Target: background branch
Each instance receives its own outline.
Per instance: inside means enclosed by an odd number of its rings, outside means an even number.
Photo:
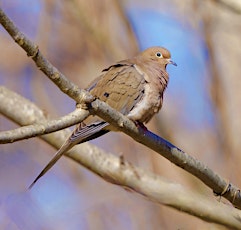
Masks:
[[[241,14],[241,5],[240,1],[234,0],[215,0],[215,2],[228,9],[238,14]]]
[[[129,163],[123,158],[119,158],[87,143],[85,143],[75,147],[65,155],[93,172],[109,182],[115,184],[128,188],[142,195],[155,202],[169,206],[177,210],[180,210],[206,221],[223,225],[232,228],[237,229],[241,229],[241,223],[239,220],[241,217],[240,211],[211,199],[206,198],[190,191],[184,188],[180,185],[169,182],[161,177],[157,175],[141,169]],[[11,97],[22,109],[17,113],[14,112],[14,107],[9,107],[6,102],[2,107],[0,112],[8,110],[10,119],[19,125],[30,125],[32,121],[37,120],[43,122],[47,122],[43,112],[34,104],[26,99],[15,93],[5,88],[1,89],[7,92],[7,97]],[[59,148],[62,142],[67,138],[70,133],[69,131],[62,131],[51,134],[41,136],[42,139],[56,148]],[[6,100],[3,96],[2,99]]]

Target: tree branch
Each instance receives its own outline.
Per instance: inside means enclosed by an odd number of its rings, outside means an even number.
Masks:
[[[49,120],[51,121],[44,120],[36,120],[35,114],[35,110],[28,109],[26,112],[30,117],[30,125],[25,123],[26,119],[23,119],[22,124],[24,126],[13,130],[0,132],[0,144],[12,143],[13,142],[29,138],[46,134],[54,132],[74,125],[82,121],[89,115],[89,111],[79,108],[67,115],[56,120]],[[14,93],[3,86],[0,86],[0,112],[5,116],[14,121],[19,120],[19,113],[23,108],[25,104],[25,99],[19,96],[18,94]],[[41,118],[45,118],[44,114],[41,114]]]
[[[241,6],[240,1],[230,0],[214,0],[222,6],[238,14],[241,14]]]
[[[87,143],[85,143],[75,147],[65,155],[83,166],[89,169],[93,172],[109,182],[115,184],[128,188],[144,196],[153,201],[173,208],[182,211],[206,221],[223,225],[230,228],[239,229],[241,228],[241,224],[240,220],[241,216],[240,211],[214,200],[211,200],[190,191],[184,188],[180,185],[169,182],[161,177],[152,173],[143,170],[127,162],[123,158],[119,158],[111,154],[106,153],[100,149]],[[3,87],[3,88],[0,92],[5,89],[8,92],[7,97],[13,98],[17,105],[22,108],[18,113],[14,112],[15,108],[12,106],[8,106],[7,103],[0,107],[0,112],[7,111],[9,112],[8,118],[21,125],[29,125],[36,120],[42,123],[47,122],[43,112],[35,105],[31,102],[17,94]],[[61,144],[68,136],[71,132],[62,131],[42,136],[41,138],[53,146],[59,148]],[[7,98],[1,97],[2,100]]]
[[[27,55],[32,58],[38,68],[52,81],[58,86],[61,91],[69,96],[77,102],[81,104],[82,100],[89,101],[93,100],[93,97],[89,94],[90,98],[85,98],[89,95],[85,94],[84,95],[84,90],[79,89],[79,87],[74,84],[70,81],[55,67],[43,56],[39,49],[37,45],[36,45],[21,32],[19,30],[3,11],[0,7],[0,22],[5,29],[17,44],[26,51]]]

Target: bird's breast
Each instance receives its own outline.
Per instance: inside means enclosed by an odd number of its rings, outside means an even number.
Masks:
[[[152,84],[148,83],[146,83],[144,88],[145,88],[143,99],[137,103],[135,107],[133,109],[128,115],[128,116],[131,120],[138,121],[142,123],[147,123],[153,116],[153,115],[159,111],[162,105],[163,97],[162,92],[153,88]]]

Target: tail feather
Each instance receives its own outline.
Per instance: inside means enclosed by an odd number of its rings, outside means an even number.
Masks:
[[[73,143],[72,143],[67,140],[62,146],[56,153],[53,157],[49,162],[39,174],[31,184],[29,187],[30,190],[38,180],[51,168],[52,168],[53,165],[60,159],[63,154],[73,147]]]
[[[66,152],[76,145],[94,139],[107,133],[110,130],[104,129],[104,128],[109,125],[109,124],[103,121],[99,121],[101,122],[95,122],[88,125],[79,124],[74,131],[70,136],[64,143],[59,150],[58,150],[50,161],[39,174],[34,180],[32,184],[29,187],[30,190],[40,178],[53,167],[53,166],[65,152]]]
[[[107,133],[110,130],[104,129],[109,124],[101,120],[101,122],[99,122],[93,123],[89,125],[85,125],[79,124],[74,131],[70,136],[64,143],[59,150],[58,150],[50,161],[35,179],[29,187],[30,190],[34,185],[46,172],[50,170],[55,163],[59,160],[64,153],[71,149],[74,145],[86,142],[87,141],[94,139]]]

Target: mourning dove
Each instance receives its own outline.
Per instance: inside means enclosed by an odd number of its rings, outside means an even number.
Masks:
[[[103,70],[103,73],[92,82],[89,85],[86,89],[92,95],[100,100],[105,102],[114,109],[125,115],[130,119],[140,124],[147,123],[161,108],[163,100],[163,94],[167,86],[169,77],[165,67],[169,64],[177,65],[171,59],[171,55],[169,51],[162,47],[150,47],[133,58],[121,61]],[[61,156],[75,145],[94,139],[112,130],[111,126],[103,120],[95,116],[90,116],[83,122],[77,125],[76,128],[70,136],[64,143],[51,160],[36,178],[30,186],[30,188],[35,184],[37,180],[45,174],[56,162]]]

